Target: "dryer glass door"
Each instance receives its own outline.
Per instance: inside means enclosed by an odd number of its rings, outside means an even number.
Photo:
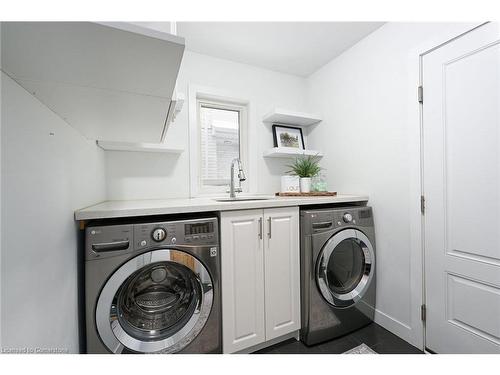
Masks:
[[[368,239],[361,231],[353,229],[346,229],[333,236],[325,245],[320,255],[316,271],[316,276],[319,289],[324,298],[331,304],[337,307],[347,307],[352,305],[362,298],[368,287],[373,276],[374,268],[374,254],[372,245]]]
[[[99,335],[111,352],[123,352],[125,348],[134,352],[144,353],[161,352],[168,353],[180,351],[197,336],[207,321],[211,309],[213,298],[212,282],[208,272],[201,262],[191,255],[177,250],[155,250],[138,256],[128,261],[111,276],[100,295],[96,311],[96,321]]]

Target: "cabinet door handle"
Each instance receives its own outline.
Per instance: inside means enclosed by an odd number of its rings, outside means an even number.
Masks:
[[[268,227],[268,237],[271,238],[272,236],[272,220],[270,217],[268,220],[269,229]]]
[[[263,227],[263,225],[262,218],[259,218],[259,239],[262,239]]]

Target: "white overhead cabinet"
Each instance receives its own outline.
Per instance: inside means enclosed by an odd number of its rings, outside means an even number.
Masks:
[[[299,254],[299,214],[298,207],[221,212],[222,303],[223,309],[223,353],[232,353],[244,350],[285,335],[293,333],[300,329],[300,277]]]
[[[137,142],[160,142],[171,117],[175,106],[171,101],[184,49],[184,39],[173,35],[124,23],[102,24],[86,22],[2,22],[1,43],[2,70],[73,127],[88,138],[104,141]]]

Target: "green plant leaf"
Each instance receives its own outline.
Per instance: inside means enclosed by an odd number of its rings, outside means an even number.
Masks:
[[[300,156],[295,159],[293,163],[286,166],[291,169],[285,173],[289,174],[296,175],[302,178],[307,177],[313,177],[317,175],[322,169],[319,165],[320,156],[316,155],[310,155],[308,156]]]

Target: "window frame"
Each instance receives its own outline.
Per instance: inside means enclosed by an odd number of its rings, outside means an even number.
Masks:
[[[203,105],[210,108],[235,111],[239,112],[239,137],[240,157],[247,179],[242,185],[243,192],[247,194],[250,190],[250,179],[251,175],[249,167],[249,156],[248,152],[249,138],[248,120],[249,112],[249,101],[235,98],[226,92],[219,90],[195,87],[190,87],[189,100],[190,113],[189,118],[190,156],[190,197],[209,196],[221,196],[226,195],[230,185],[203,185],[201,171],[202,163],[200,109]]]

